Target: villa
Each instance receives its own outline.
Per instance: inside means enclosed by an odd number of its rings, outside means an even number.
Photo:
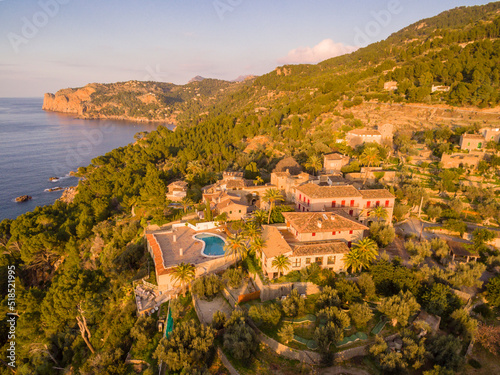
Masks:
[[[460,141],[460,148],[463,150],[480,150],[485,146],[486,142],[485,138],[481,135],[475,134],[468,134],[466,133],[461,136]]]
[[[348,164],[349,164],[350,158],[349,156],[343,155],[339,153],[331,153],[333,154],[328,154],[324,155],[324,169],[327,174],[330,173],[338,173],[340,172],[342,167]]]
[[[215,272],[226,268],[235,260],[225,257],[223,248],[227,235],[218,229],[214,223],[201,223],[196,226],[189,224],[174,224],[171,230],[155,232],[146,234],[147,248],[154,262],[157,283],[159,293],[179,293],[179,286],[173,278],[173,273],[176,266],[181,263],[191,264],[195,266],[196,277],[209,273]]]
[[[382,143],[382,134],[378,130],[366,129],[353,129],[346,134],[346,140],[347,144],[353,147],[364,144],[365,143],[369,143],[374,142],[380,144]]]
[[[342,213],[296,212],[284,212],[285,222],[285,227],[269,226],[264,226],[262,238],[265,242],[265,246],[261,252],[260,257],[263,272],[270,278],[278,277],[278,269],[271,264],[278,255],[286,255],[289,259],[292,265],[288,270],[284,270],[285,274],[292,271],[302,269],[315,262],[324,268],[329,268],[336,272],[345,272],[344,255],[348,253],[352,243],[361,240],[364,236],[364,231],[369,228]]]
[[[176,181],[168,185],[168,191],[166,194],[166,198],[171,201],[177,202],[182,200],[182,199],[186,197],[188,188],[188,186],[187,182],[183,181]]]
[[[297,211],[308,212],[342,211],[359,220],[365,223],[369,223],[372,219],[370,216],[372,210],[377,207],[381,206],[385,208],[387,212],[387,224],[391,223],[395,201],[395,196],[386,189],[377,189],[359,190],[351,185],[327,186],[321,186],[311,183],[297,187],[295,200]]]
[[[219,215],[226,212],[228,220],[240,220],[248,213],[249,209],[249,205],[246,199],[241,197],[237,195],[229,194],[224,191],[217,191],[219,192],[208,194],[203,194],[203,202],[210,202],[211,209],[215,211],[216,215]]]
[[[499,142],[500,140],[500,128],[482,128],[480,131],[484,138],[486,142],[494,141],[495,142]]]

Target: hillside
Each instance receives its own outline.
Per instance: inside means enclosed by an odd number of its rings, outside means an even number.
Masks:
[[[60,90],[54,94],[48,93],[44,95],[43,110],[75,114],[82,118],[106,118],[142,121],[152,121],[172,123],[177,123],[177,118],[181,113],[187,114],[192,111],[196,112],[215,103],[227,90],[231,91],[236,84],[224,81],[212,79],[193,79],[189,84],[181,86],[169,83],[132,81],[109,84],[92,83],[80,88],[70,88]]]
[[[324,61],[316,65],[290,65],[279,67],[265,75],[238,83],[210,79],[196,80],[182,86],[165,83],[133,81],[106,85],[91,84],[79,89],[67,89],[45,96],[44,109],[48,110],[75,113],[84,118],[122,118],[143,121],[156,121],[180,123],[191,125],[198,123],[199,117],[223,102],[225,110],[240,117],[273,109],[280,112],[279,118],[286,122],[287,115],[307,113],[314,116],[335,111],[338,105],[347,109],[362,101],[439,104],[447,104],[452,106],[485,108],[497,106],[500,100],[500,1],[483,6],[462,7],[444,12],[437,16],[417,22],[393,34],[385,40],[368,46],[353,53]],[[384,82],[396,81],[399,87],[394,91],[384,91]],[[432,85],[450,87],[448,92],[432,92]]]

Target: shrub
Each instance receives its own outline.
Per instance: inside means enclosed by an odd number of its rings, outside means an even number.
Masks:
[[[243,279],[243,273],[240,269],[232,268],[231,269],[227,269],[223,274],[223,280],[227,282],[231,288],[236,289],[240,287],[241,287]]]
[[[354,303],[350,308],[349,312],[351,319],[355,326],[359,329],[366,326],[366,324],[373,318],[373,311],[369,308],[367,303]]]
[[[228,350],[232,356],[241,361],[248,362],[252,355],[256,350],[258,346],[258,343],[255,331],[247,324],[244,312],[238,309],[233,311],[229,319],[225,325],[225,332],[223,338],[223,347]]]
[[[294,337],[294,330],[292,324],[285,324],[278,332],[278,336],[282,342],[287,343],[292,341]]]
[[[366,273],[362,273],[359,277],[357,281],[358,286],[364,298],[370,299],[375,296],[375,285],[373,279],[370,274]]]
[[[192,289],[193,294],[197,296],[202,299],[212,299],[219,293],[222,288],[222,283],[220,279],[217,275],[211,274],[197,279],[193,282]]]
[[[215,330],[219,330],[223,328],[226,321],[226,315],[221,311],[216,311],[213,315],[212,322],[212,326]]]
[[[321,292],[320,293],[316,302],[317,307],[320,309],[331,306],[340,306],[340,298],[339,298],[337,290],[336,290],[329,286],[325,286]]]
[[[281,318],[281,311],[276,305],[272,304],[270,305],[254,305],[250,307],[249,311],[249,315],[252,320],[259,326],[263,326],[270,327],[276,326],[279,322]]]
[[[301,297],[296,289],[293,289],[289,295],[282,301],[282,306],[284,314],[289,317],[296,317],[303,314],[305,309],[305,300]]]
[[[394,241],[395,237],[395,230],[392,226],[384,225],[383,223],[379,223],[375,222],[370,227],[370,237],[377,242],[380,247],[386,247],[390,243]]]

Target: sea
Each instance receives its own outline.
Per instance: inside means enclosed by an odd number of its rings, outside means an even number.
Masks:
[[[0,221],[6,218],[12,219],[37,207],[52,204],[62,195],[62,190],[50,192],[46,189],[58,187],[64,188],[78,185],[78,178],[69,176],[71,171],[75,171],[81,166],[88,166],[92,159],[116,148],[134,142],[134,134],[143,131],[154,131],[158,125],[149,123],[137,123],[126,121],[77,119],[72,115],[42,111],[43,98],[0,98]],[[22,203],[17,203],[14,198],[28,194],[32,199]],[[49,181],[53,177],[57,177],[57,181]],[[174,125],[166,124],[171,130]]]

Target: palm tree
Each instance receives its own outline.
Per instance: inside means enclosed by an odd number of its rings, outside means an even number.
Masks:
[[[265,181],[259,176],[258,176],[254,179],[256,180],[253,180],[255,186],[256,186],[263,183]]]
[[[352,245],[352,250],[359,252],[360,270],[364,267],[363,266],[367,268],[373,260],[375,260],[378,254],[378,246],[376,242],[369,238],[365,238]]]
[[[278,278],[280,277],[281,273],[289,269],[291,265],[291,261],[290,260],[286,255],[283,254],[276,256],[272,262],[272,266],[278,269]]]
[[[242,259],[248,255],[248,251],[247,240],[243,235],[239,234],[235,234],[234,236],[229,236],[226,241],[226,245],[224,247],[225,252],[225,256],[228,257],[233,256],[235,261],[239,255]]]
[[[314,175],[315,174],[317,174],[317,171],[322,169],[322,162],[320,157],[315,154],[312,154],[308,159],[305,164],[305,168],[313,170]]]
[[[368,176],[368,170],[371,166],[379,163],[380,161],[379,150],[375,147],[367,147],[362,154],[359,159],[363,164],[367,166],[364,180],[363,185],[365,184]]]
[[[257,224],[256,222],[250,221],[245,226],[243,233],[246,238],[252,241],[259,237],[260,237],[260,228]]]
[[[188,208],[194,204],[193,200],[189,198],[187,196],[183,198],[180,203],[181,203],[182,207],[183,207],[184,213],[186,213]]]
[[[387,211],[384,207],[380,206],[376,206],[371,212],[376,219],[376,221],[383,220],[387,220],[388,216],[388,212]]]
[[[263,198],[264,203],[265,202],[269,202],[269,206],[268,225],[270,222],[270,217],[276,201],[284,201],[284,197],[278,189],[273,188],[267,190]]]
[[[187,264],[182,262],[173,269],[172,277],[174,281],[174,285],[180,284],[182,290],[184,290],[185,285],[189,285],[190,282],[194,280],[195,276],[195,266],[191,264]],[[184,293],[185,296],[185,290]]]
[[[266,245],[266,241],[261,238],[262,237],[257,237],[251,242],[250,249],[252,253],[256,254],[260,254],[260,253]]]
[[[254,212],[253,215],[255,221],[259,226],[263,224],[268,215],[266,211],[262,210],[258,210]]]
[[[361,252],[355,248],[351,248],[349,252],[345,255],[344,259],[344,263],[347,269],[351,268],[352,273],[353,272],[358,272],[358,270],[361,270],[362,265],[361,256]]]

